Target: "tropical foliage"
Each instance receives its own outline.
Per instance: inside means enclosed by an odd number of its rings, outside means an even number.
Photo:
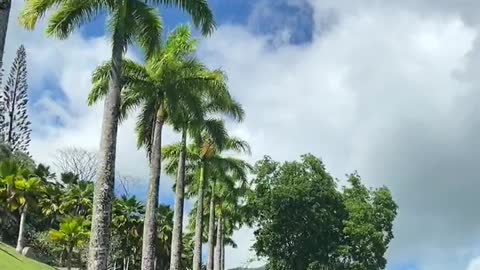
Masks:
[[[280,163],[266,157],[253,167],[245,160],[252,153],[248,142],[234,136],[227,126],[240,123],[246,117],[243,108],[230,92],[226,72],[206,66],[197,56],[198,39],[194,37],[189,26],[183,25],[164,35],[158,6],[179,8],[191,16],[192,22],[205,36],[215,29],[213,14],[206,0],[27,0],[18,20],[26,29],[33,30],[42,18],[49,14],[46,32],[49,37],[65,39],[84,25],[98,18],[106,17],[106,33],[111,38],[111,58],[92,72],[92,88],[87,101],[89,105],[105,101],[103,122],[98,153],[71,146],[57,150],[55,168],[34,161],[29,154],[30,130],[25,48],[20,47],[0,100],[0,240],[16,247],[17,252],[24,252],[26,246],[35,248],[39,260],[54,266],[87,268],[91,270],[154,270],[225,270],[226,246],[236,247],[233,237],[234,232],[243,226],[254,226],[256,239],[253,246],[258,256],[267,258],[267,270],[300,270],[341,269],[366,270],[384,269],[386,265],[385,253],[393,237],[392,224],[398,210],[388,188],[368,189],[362,184],[358,174],[350,174],[347,187],[341,187],[327,172],[322,162],[313,155],[304,155],[300,161]],[[116,189],[117,177],[115,164],[118,124],[132,115],[136,117],[137,146],[144,149],[150,166],[147,190],[134,192],[138,197],[130,195],[126,187],[121,193]],[[174,202],[172,206],[159,203],[162,170],[174,180]],[[0,2],[0,38],[0,84],[4,41],[11,1]],[[163,133],[167,128],[179,134],[180,142],[167,145],[163,142]],[[125,57],[127,50],[133,46],[139,48],[144,57],[138,62]],[[193,203],[190,213],[184,213],[187,198]],[[207,254],[202,254],[203,245],[207,243]]]

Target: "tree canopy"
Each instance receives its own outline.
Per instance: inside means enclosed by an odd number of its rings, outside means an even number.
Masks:
[[[255,232],[256,240],[254,247],[257,255],[268,258],[267,270],[305,270],[342,269],[367,270],[384,269],[386,265],[385,253],[390,242],[393,238],[392,225],[397,212],[397,207],[388,188],[368,189],[361,182],[360,176],[356,173],[349,175],[347,187],[338,188],[338,182],[327,171],[321,160],[309,154],[302,156],[300,161],[279,163],[267,157],[256,163],[255,170],[256,175],[253,181],[256,191],[251,193],[248,199],[247,209],[251,216],[251,221],[257,228]]]

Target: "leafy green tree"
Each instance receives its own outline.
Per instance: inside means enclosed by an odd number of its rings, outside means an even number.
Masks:
[[[384,255],[392,236],[392,224],[396,215],[397,207],[386,187],[370,191],[361,184],[359,176],[355,174],[350,177],[350,186],[339,191],[336,182],[327,172],[322,162],[312,155],[303,155],[301,161],[278,163],[267,157],[256,164],[255,191],[249,194],[247,208],[254,224],[259,228],[255,231],[256,241],[254,245],[257,255],[267,257],[269,261],[267,268],[272,270],[303,269],[315,270],[336,269],[373,270],[386,268]]]
[[[110,235],[111,212],[114,183],[116,141],[120,111],[120,98],[123,85],[122,76],[123,56],[129,45],[135,42],[145,51],[147,57],[151,56],[159,49],[162,24],[157,10],[148,4],[163,4],[180,8],[191,14],[194,25],[201,25],[203,33],[208,34],[214,29],[213,15],[206,1],[200,0],[165,0],[161,1],[155,0],[91,0],[81,1],[59,0],[28,0],[20,18],[22,24],[28,29],[33,29],[40,18],[50,9],[56,9],[51,17],[47,30],[48,35],[63,39],[68,37],[71,33],[82,25],[91,21],[104,11],[108,14],[108,29],[112,38],[112,63],[109,78],[109,90],[106,97],[100,148],[100,162],[96,184],[92,224],[92,235],[90,241],[88,270],[106,270]],[[142,270],[150,270],[154,268],[154,246],[146,245],[142,253]]]
[[[72,266],[72,260],[75,250],[83,247],[87,245],[89,236],[89,225],[87,221],[85,221],[83,217],[68,217],[61,223],[59,230],[50,230],[50,237],[51,241],[61,246],[62,250],[66,253],[67,258],[66,265],[68,270],[70,270]]]
[[[386,260],[384,256],[388,248],[388,244],[393,238],[392,224],[397,214],[397,206],[393,200],[389,190],[385,186],[375,190],[368,190],[361,182],[360,176],[356,173],[350,175],[348,180],[349,186],[344,188],[343,192],[344,196],[344,203],[349,214],[347,219],[344,222],[344,243],[339,252],[341,259],[339,263],[339,269],[351,269],[355,270],[372,269],[384,269],[386,266]]]

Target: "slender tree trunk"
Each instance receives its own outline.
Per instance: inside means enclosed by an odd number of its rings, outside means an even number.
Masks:
[[[222,241],[221,237],[222,233],[222,216],[220,215],[217,222],[217,228],[216,243],[214,253],[214,265],[213,269],[216,270],[220,270],[221,266],[221,253]]]
[[[111,220],[112,202],[114,193],[115,171],[116,147],[119,115],[121,88],[121,77],[123,50],[118,45],[114,45],[112,56],[112,68],[110,75],[109,90],[105,102],[99,156],[99,166],[95,188],[93,203],[91,234],[89,249],[89,257],[87,267],[88,270],[107,270],[108,264],[111,228]]]
[[[11,8],[11,0],[0,0],[0,68],[2,66],[6,40],[7,31],[8,27],[9,16]]]
[[[202,256],[202,244],[203,222],[203,203],[204,197],[205,175],[205,164],[202,162],[200,174],[200,182],[197,201],[197,211],[196,216],[194,245],[193,264],[193,270],[201,270]]]
[[[73,250],[71,249],[68,250],[67,259],[67,270],[71,270],[72,260],[72,256]]]
[[[161,140],[164,121],[162,113],[163,110],[161,106],[157,113],[153,136],[153,142],[151,151],[150,168],[151,169],[150,176],[150,182],[146,207],[143,233],[142,256],[141,270],[154,270],[155,264],[155,244],[157,236],[156,223],[156,213],[158,206],[158,200],[160,179],[161,167],[161,152],[162,144]]]
[[[209,214],[209,231],[208,238],[209,254],[208,259],[207,270],[213,270],[214,268],[214,263],[215,235],[215,181],[212,182],[211,189],[210,205]]]
[[[183,231],[182,233],[183,227],[184,196],[185,188],[185,171],[186,149],[186,138],[187,140],[186,128],[184,128],[182,132],[182,142],[181,140],[182,148],[180,154],[177,174],[176,185],[176,191],[174,215],[174,220],[172,236],[171,253],[170,270],[181,270],[181,259],[183,240]]]
[[[221,270],[225,270],[225,244],[224,237],[224,233],[223,231],[222,238],[222,242],[221,259]]]
[[[22,209],[20,220],[18,236],[17,244],[16,249],[17,252],[21,253],[24,247],[25,241],[24,236],[25,230],[25,226],[27,211],[28,206],[26,203]]]
[[[14,149],[13,138],[13,125],[15,121],[15,109],[17,98],[17,83],[19,82],[19,78],[20,72],[19,73],[17,69],[13,90],[14,88],[11,107],[9,113],[9,122],[7,138],[7,143],[12,147],[12,151],[16,150],[18,149]]]

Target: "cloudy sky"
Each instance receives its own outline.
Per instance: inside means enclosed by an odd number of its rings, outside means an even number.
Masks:
[[[480,181],[477,168],[480,158],[480,61],[479,19],[480,5],[476,0],[367,0],[363,1],[327,0],[211,0],[218,22],[218,29],[211,37],[201,41],[200,56],[211,68],[223,68],[228,74],[231,91],[244,106],[248,116],[243,124],[231,126],[231,131],[249,141],[253,150],[252,161],[266,154],[278,160],[296,159],[300,154],[310,152],[322,158],[333,175],[343,179],[345,174],[357,170],[369,186],[388,185],[401,208],[395,226],[395,238],[388,252],[389,270],[480,270],[480,216],[478,212]],[[109,41],[103,30],[102,18],[82,29],[65,42],[44,38],[44,23],[35,32],[27,32],[18,27],[16,17],[24,2],[15,0],[7,42],[6,60],[7,68],[18,46],[24,43],[28,54],[31,116],[34,130],[31,151],[36,160],[50,164],[56,149],[73,145],[95,150],[99,143],[102,106],[88,108],[85,101],[90,87],[90,75],[94,67],[109,57]],[[144,153],[136,149],[133,119],[123,123],[119,134],[117,167],[121,173],[140,180],[131,188],[143,197],[148,170]],[[249,248],[253,239],[251,229],[245,228],[234,234],[239,246],[237,250],[228,250],[227,267],[245,265],[254,258]],[[166,30],[172,30],[177,23],[188,22],[187,16],[171,10],[162,10]],[[164,203],[172,203],[171,182],[163,177],[161,199]],[[175,142],[179,136],[168,131],[164,139],[168,142]]]

